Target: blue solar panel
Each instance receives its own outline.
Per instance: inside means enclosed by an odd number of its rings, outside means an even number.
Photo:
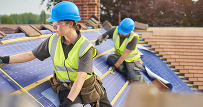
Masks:
[[[3,66],[0,67],[1,68],[6,72],[22,86],[24,87],[44,78],[52,74],[54,70],[52,62],[50,58],[47,59],[43,61],[40,61],[37,59],[28,62],[15,64],[11,64]],[[156,74],[170,82],[173,86],[173,92],[193,92],[187,85],[186,83],[182,82],[182,81],[164,62],[157,57],[154,53],[143,50],[139,50],[145,55],[141,57],[143,61],[145,66],[146,66]],[[40,44],[45,38],[44,39],[40,39],[20,42],[21,43],[17,43],[2,45],[0,45],[0,56],[19,54],[20,53],[30,51],[32,50]],[[114,98],[117,93],[124,84],[126,82],[126,78],[122,75],[116,72],[115,75],[111,74],[108,75],[102,80],[104,84],[103,85],[106,89],[108,97],[110,101]],[[46,82],[41,85],[29,91],[32,95],[46,107],[48,106],[51,107],[55,107],[53,103],[51,102],[41,94],[44,91],[51,87],[50,82]],[[114,54],[111,52],[94,60],[93,63],[94,68],[100,71],[96,71],[100,76],[105,73],[108,69],[109,67],[106,63],[107,58],[110,54]],[[8,77],[1,72],[0,75],[0,90],[5,89],[3,88],[8,89],[9,92],[13,92],[19,89],[20,89],[16,84],[11,81]],[[97,48],[99,54],[111,49],[114,47],[113,41],[110,39],[108,39],[98,46],[94,46]],[[87,39],[92,40],[96,40],[98,36],[99,36],[106,31],[102,28],[100,31],[86,32],[82,33]],[[116,102],[114,106],[115,107],[123,107],[124,105],[128,90],[129,90],[130,86],[128,85]],[[7,39],[15,38],[15,36],[19,37],[23,37],[24,33],[18,33],[7,37]],[[150,81],[145,74],[141,72],[146,80]],[[49,31],[42,30],[44,31],[42,31],[45,35],[45,33],[49,33]],[[37,101],[32,100],[35,102]]]
[[[49,30],[39,30],[43,33],[41,34],[50,34],[53,33]]]
[[[100,30],[89,32],[83,32],[82,35],[86,37],[88,40],[95,40],[101,35],[107,31],[103,28]]]
[[[142,55],[142,60],[145,66],[147,66],[150,70],[164,79],[171,83],[173,87],[172,92],[177,92],[181,93],[188,92],[193,92],[187,85],[187,84],[182,81],[174,72],[175,71],[172,71],[168,65],[163,62],[164,61],[159,58],[159,57],[154,54],[156,53],[148,52],[150,51],[140,49],[140,50],[144,55],[143,57]]]
[[[24,87],[32,83],[42,79],[52,74],[53,74],[54,68],[53,70],[53,65],[50,57],[42,62],[37,59],[27,62],[24,63],[20,63],[10,64],[3,66],[0,67],[1,68],[6,72],[15,80],[22,86]],[[13,55],[21,53],[30,51],[32,50],[40,44],[44,39],[36,39],[38,40],[33,40],[20,42],[11,44],[1,45],[0,48],[0,56]],[[17,86],[16,86],[14,82],[10,81],[10,85],[11,83],[13,85],[15,89],[21,89]],[[2,86],[1,84],[0,89]],[[5,76],[4,74],[3,76]]]
[[[17,33],[13,34],[6,34],[8,35],[4,38],[0,39],[0,41],[12,39],[24,37],[26,37],[25,33]]]
[[[55,107],[55,105],[41,94],[41,93],[51,87],[51,85],[49,81],[47,82],[46,82],[33,89],[28,92],[34,97],[41,103],[43,104],[41,105],[44,105],[46,107]],[[35,101],[34,101],[34,102],[38,103]]]
[[[129,83],[121,94],[119,98],[118,98],[113,106],[114,107],[125,107],[125,103],[128,101],[126,101],[130,87],[130,83]]]

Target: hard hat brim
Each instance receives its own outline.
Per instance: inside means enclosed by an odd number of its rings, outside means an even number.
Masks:
[[[50,22],[51,22],[63,20],[67,20],[65,19],[55,19],[54,21],[54,19],[50,17],[50,18],[45,21]],[[76,17],[75,16],[74,21],[80,21],[82,19],[80,17]],[[71,20],[70,18],[69,20]]]
[[[49,22],[54,22],[55,20],[50,17],[50,18],[45,21]]]

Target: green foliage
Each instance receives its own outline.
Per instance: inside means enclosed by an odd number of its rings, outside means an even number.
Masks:
[[[121,19],[124,19],[125,17],[129,17],[136,21],[146,23],[150,25],[151,26],[188,26],[186,27],[193,26],[203,26],[203,15],[201,14],[203,9],[203,0],[199,0],[195,2],[191,0],[124,0],[101,0],[101,20],[103,23],[106,19],[107,20],[114,25],[118,25],[118,12],[122,13],[121,14]]]
[[[25,13],[23,14],[12,14],[9,16],[2,16],[1,19],[1,23],[4,24],[39,24],[39,18],[35,15],[31,13]]]
[[[9,16],[2,16],[1,19],[1,24],[15,24],[15,22],[13,18]]]
[[[119,23],[119,11],[121,14],[121,20],[127,17],[129,17],[136,21],[149,24],[151,26],[182,26],[186,27],[199,26],[203,26],[203,14],[200,13],[203,13],[203,0],[199,0],[195,2],[192,0],[100,0],[101,5],[100,10],[101,23],[107,20],[113,25],[118,25]],[[47,10],[51,10],[51,7],[58,3],[62,1],[63,0],[48,0],[47,5]],[[45,0],[42,0],[41,4],[45,3]]]
[[[46,24],[46,14],[44,10],[43,10],[40,15],[40,19],[39,20],[40,24],[44,24],[44,21]]]

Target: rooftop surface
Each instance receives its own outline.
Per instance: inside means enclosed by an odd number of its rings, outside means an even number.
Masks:
[[[203,44],[201,38],[203,37],[202,30],[203,28],[178,28],[172,27],[168,28],[158,27],[149,27],[148,30],[134,31],[140,35],[140,40],[138,44],[138,49],[142,56],[143,66],[147,67],[150,71],[157,75],[161,78],[167,81],[172,85],[171,92],[176,93],[202,93],[202,87],[203,85],[202,80],[203,76],[201,57],[202,55],[201,48]],[[32,97],[33,103],[47,107],[55,107],[59,102],[56,94],[54,93],[48,80],[52,75],[54,70],[52,62],[50,58],[43,61],[36,59],[25,63],[11,64],[3,66],[0,66],[1,70],[0,75],[0,89],[12,94],[17,94],[26,95],[29,93]],[[108,97],[114,107],[123,107],[125,103],[128,92],[130,88],[130,84],[125,77],[118,73],[114,75],[109,73],[108,70],[109,66],[106,64],[106,60],[109,54],[113,54],[113,41],[109,39],[98,46],[94,46],[98,49],[98,56],[94,59],[93,64],[93,68],[100,77],[102,77],[103,85],[106,88]],[[6,43],[9,41],[13,41],[17,39],[27,37],[25,33],[21,33],[9,34],[4,38],[0,40],[0,42],[5,44],[0,45],[0,56],[19,54],[20,53],[30,51],[36,47],[44,40],[49,37],[52,32],[48,30],[41,30],[44,37],[40,38],[19,41],[12,43]],[[83,36],[84,36],[94,44],[94,40],[99,36],[107,31],[103,29],[91,30],[85,30],[81,31]],[[146,71],[141,71],[142,75],[143,75],[145,80],[151,84],[151,79]],[[29,91],[26,93],[25,90]]]

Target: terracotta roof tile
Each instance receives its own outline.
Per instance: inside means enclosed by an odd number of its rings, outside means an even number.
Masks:
[[[192,77],[191,78],[190,76],[189,81],[193,81],[191,82],[196,81],[199,79]]]
[[[192,76],[197,77],[203,77],[203,74],[195,74]]]
[[[7,36],[5,33],[0,31],[0,39],[5,37],[6,36]]]
[[[203,81],[203,78],[197,78],[196,82],[197,81]]]
[[[31,25],[27,26],[21,26],[17,28],[16,33],[23,32],[25,32],[28,37],[29,35],[29,37],[42,35],[42,33],[35,27]]]
[[[185,77],[194,77],[194,74],[187,73],[186,72]]]
[[[196,85],[203,85],[203,82],[195,82],[197,81],[193,82],[195,86]]]
[[[189,70],[179,70],[180,73],[189,73]]]
[[[109,30],[113,27],[112,26],[110,22],[106,20],[102,25],[102,28],[103,26],[105,30]]]
[[[200,90],[203,90],[203,86],[198,86],[199,91]]]
[[[56,31],[52,28],[54,27],[48,24],[43,24],[40,26],[40,30],[51,30],[49,31],[53,32]]]
[[[135,21],[135,30],[138,29],[144,30],[148,29],[148,24],[146,24],[138,22]]]
[[[193,31],[185,30],[154,30],[151,34],[149,33],[143,33],[143,37],[144,41],[148,43],[158,54],[164,56],[162,57],[172,64],[170,65],[173,66],[182,74],[185,74],[185,77],[189,78],[189,81],[193,82],[195,81],[194,85],[199,87],[198,88],[202,90],[203,90],[203,31],[197,30]]]

